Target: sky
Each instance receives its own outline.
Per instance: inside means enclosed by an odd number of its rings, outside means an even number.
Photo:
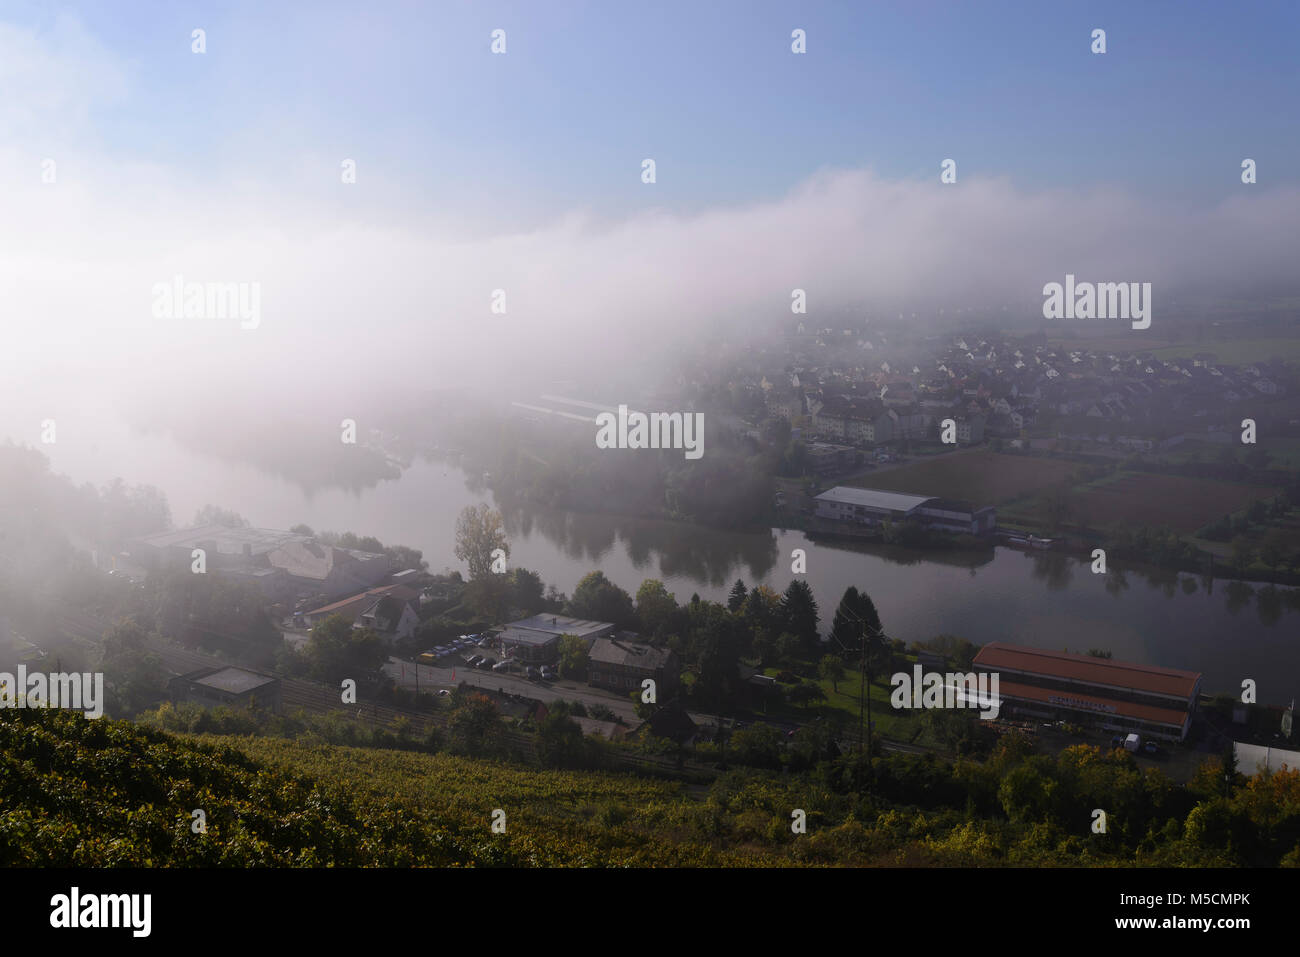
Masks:
[[[76,388],[89,377],[175,390],[245,372],[256,380],[292,372],[436,382],[510,377],[546,362],[636,362],[654,348],[687,343],[711,322],[779,321],[795,287],[807,289],[810,315],[1029,302],[1068,271],[1098,281],[1153,281],[1155,330],[1188,285],[1244,284],[1263,293],[1294,279],[1297,248],[1300,62],[1294,52],[1300,8],[1290,3],[449,2],[445,3],[69,3],[6,1],[0,9],[0,318],[7,344],[0,366],[12,386]],[[262,319],[255,329],[216,319],[159,318],[150,311],[155,285],[179,274],[192,281],[260,283]],[[1258,183],[1241,183],[1241,161],[1255,159]],[[956,161],[957,183],[940,183],[942,160]],[[490,312],[493,290],[506,290],[506,315]],[[792,53],[792,30],[806,31],[806,54]],[[506,53],[491,53],[493,30],[505,30]],[[356,161],[356,183],[341,182],[343,161]],[[1106,30],[1106,53],[1091,52],[1096,28]],[[656,161],[656,182],[641,182],[645,158]],[[193,29],[205,30],[206,52],[192,52]]]

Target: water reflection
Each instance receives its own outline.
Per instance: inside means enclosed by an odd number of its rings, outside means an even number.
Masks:
[[[1032,555],[1033,563],[1032,573],[1035,578],[1044,582],[1050,591],[1062,591],[1068,587],[1073,577],[1073,570],[1076,560],[1064,554],[1047,552]]]

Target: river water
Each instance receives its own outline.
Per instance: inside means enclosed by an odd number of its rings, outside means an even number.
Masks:
[[[660,578],[681,602],[695,594],[722,601],[737,578],[783,590],[791,579],[792,551],[806,550],[807,577],[822,609],[824,628],[843,589],[852,584],[872,595],[889,636],[914,642],[947,632],[980,643],[1002,640],[1055,649],[1107,649],[1115,658],[1204,672],[1206,690],[1239,690],[1244,678],[1256,680],[1260,702],[1286,705],[1300,690],[1300,594],[1175,573],[1091,574],[1088,564],[1068,557],[990,547],[982,551],[940,552],[810,541],[801,531],[726,532],[679,523],[607,515],[505,508],[512,564],[531,568],[566,594],[590,570],[598,569],[631,593],[645,577]],[[257,526],[283,529],[302,521],[316,530],[350,531],[421,549],[432,570],[463,568],[452,553],[456,518],[462,507],[494,498],[453,465],[419,460],[400,476],[360,491],[333,488],[310,490],[246,464],[216,458],[182,446],[164,434],[140,434],[106,418],[82,429],[61,420],[58,443],[40,447],[35,427],[8,433],[47,452],[54,468],[80,482],[102,483],[114,477],[159,486],[167,494],[176,525],[188,524],[201,506],[210,503],[235,510]]]

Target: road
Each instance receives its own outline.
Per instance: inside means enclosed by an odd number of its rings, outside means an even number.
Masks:
[[[566,679],[550,681],[533,681],[517,675],[481,670],[462,664],[446,668],[389,658],[384,670],[400,687],[415,691],[417,666],[419,689],[426,692],[434,687],[451,689],[461,683],[494,691],[502,690],[547,702],[556,700],[579,701],[588,708],[598,704],[607,707],[632,727],[640,723],[630,699]]]

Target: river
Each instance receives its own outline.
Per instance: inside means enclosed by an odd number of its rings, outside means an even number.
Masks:
[[[1244,586],[1178,573],[1092,574],[1087,563],[1063,556],[990,547],[982,551],[926,551],[812,542],[800,531],[776,529],[745,533],[720,531],[674,522],[632,519],[602,514],[506,509],[512,564],[531,568],[566,594],[593,568],[632,593],[645,577],[660,578],[681,602],[695,594],[722,601],[737,578],[783,590],[790,581],[793,550],[806,550],[807,577],[822,609],[824,628],[843,589],[852,584],[872,595],[889,636],[914,642],[947,632],[980,643],[1002,640],[1055,649],[1107,649],[1115,658],[1204,672],[1206,690],[1239,690],[1244,678],[1256,680],[1260,702],[1285,705],[1300,693],[1300,592]],[[309,491],[282,477],[186,448],[164,434],[142,434],[106,418],[80,430],[61,423],[57,443],[40,447],[34,428],[10,435],[45,450],[55,471],[98,485],[114,477],[159,486],[168,496],[175,524],[185,524],[208,502],[237,511],[255,525],[279,529],[303,522],[318,530],[349,531],[421,549],[432,570],[462,567],[452,554],[456,518],[463,506],[494,499],[455,466],[419,460],[397,478],[360,491],[332,488]]]

